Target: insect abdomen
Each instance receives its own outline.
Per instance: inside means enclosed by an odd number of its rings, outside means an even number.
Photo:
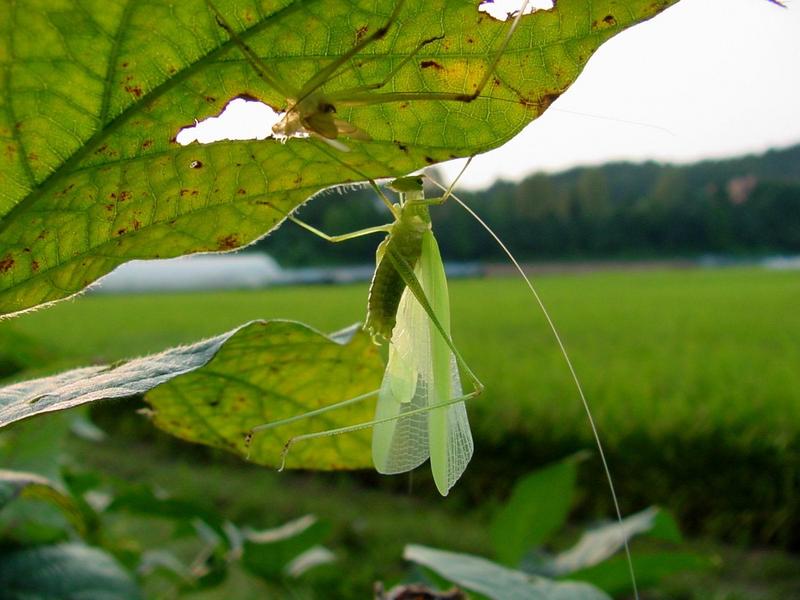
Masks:
[[[380,261],[375,271],[369,291],[367,316],[365,328],[377,343],[391,339],[392,331],[396,323],[396,315],[402,294],[405,288],[405,282],[388,259]]]
[[[396,315],[406,283],[387,256],[390,253],[403,258],[413,270],[421,254],[422,231],[400,223],[392,229],[389,236],[381,245],[378,251],[379,261],[369,291],[367,316],[365,328],[377,343],[391,339],[396,320]]]

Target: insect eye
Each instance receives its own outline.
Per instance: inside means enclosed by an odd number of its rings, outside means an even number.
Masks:
[[[332,113],[336,113],[336,110],[334,105],[330,103],[325,102],[321,102],[319,106],[320,113],[321,112],[329,114]]]

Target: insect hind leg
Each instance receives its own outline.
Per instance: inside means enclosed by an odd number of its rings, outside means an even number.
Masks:
[[[398,415],[374,420],[324,431],[298,435],[289,439],[284,446],[281,456],[279,471],[283,471],[291,447],[299,441],[306,441],[319,438],[350,433],[373,427],[380,424],[395,421],[419,414],[465,402],[477,397],[482,394],[484,387],[480,381],[475,379],[476,386],[473,391],[455,398],[429,406],[410,410]]]
[[[275,421],[262,424],[251,428],[245,436],[245,447],[248,453],[254,437],[258,432],[263,431],[321,415],[331,411],[346,407],[368,399],[378,394],[380,390],[374,390],[364,394],[310,411]],[[280,470],[282,470],[285,462],[285,458],[282,453],[282,460]]]

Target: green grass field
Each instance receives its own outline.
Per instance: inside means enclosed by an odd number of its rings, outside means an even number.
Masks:
[[[800,545],[800,308],[800,278],[797,273],[743,269],[626,272],[542,277],[537,285],[564,338],[582,378],[608,453],[625,510],[660,504],[675,510],[687,530],[726,539],[795,547]],[[485,506],[506,493],[514,478],[547,461],[583,448],[594,448],[587,420],[550,332],[523,284],[518,279],[456,280],[451,283],[454,340],[485,385],[488,391],[469,408],[476,439],[476,457],[446,506],[435,496],[426,474],[415,475],[414,492],[408,499],[385,492],[408,488],[408,478],[361,478],[253,476],[256,469],[231,465],[171,468],[156,451],[151,464],[125,463],[126,439],[115,439],[107,454],[94,451],[86,460],[134,477],[179,485],[191,493],[201,493],[191,475],[192,467],[205,469],[201,481],[215,482],[214,497],[238,516],[255,517],[259,498],[270,497],[270,521],[296,517],[298,510],[312,510],[337,521],[337,535],[347,537],[347,519],[358,495],[373,494],[387,506],[367,519],[360,557],[374,544],[382,548],[370,565],[398,559],[403,541],[422,541],[447,546],[447,527],[458,527],[462,534],[449,547],[479,552],[486,525],[480,526],[482,508],[471,508],[456,520],[447,508]],[[253,292],[126,296],[88,296],[0,324],[0,333],[12,331],[42,343],[65,365],[104,361],[147,353],[215,334],[254,318],[285,318],[303,321],[329,332],[364,318],[367,284],[358,286],[282,288]],[[583,516],[608,512],[607,488],[596,459],[583,468],[584,499],[578,512]],[[279,492],[283,480],[304,499]],[[353,585],[381,575],[371,567]],[[385,542],[416,528],[423,534]],[[127,405],[110,403],[103,414],[119,410]],[[378,484],[384,491],[364,492]],[[422,514],[420,523],[407,515]]]

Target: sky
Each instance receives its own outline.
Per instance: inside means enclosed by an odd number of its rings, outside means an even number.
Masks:
[[[682,0],[663,13],[612,38],[596,52],[574,84],[544,114],[504,146],[476,158],[460,182],[460,187],[484,187],[498,178],[518,180],[536,171],[556,171],[578,165],[598,164],[614,160],[686,162],[744,154],[800,143],[800,0],[786,0],[787,10],[763,0]],[[444,166],[447,177],[454,178],[463,163],[458,160]]]
[[[476,158],[460,180],[459,187],[475,189],[488,186],[497,179],[519,180],[537,171],[553,172],[580,165],[590,165],[619,160],[676,162],[683,163],[709,158],[722,158],[800,144],[800,0],[786,0],[787,10],[765,0],[682,0],[653,19],[622,32],[600,47],[576,81],[545,113],[504,146]],[[220,125],[226,134],[205,139],[266,137],[276,117],[265,105],[240,101],[242,114],[231,123],[211,120],[203,126]],[[456,160],[441,166],[448,181],[456,176],[465,162]],[[186,130],[178,140],[186,144],[195,138]],[[520,0],[494,0],[495,5],[508,2],[512,11]],[[252,132],[252,123],[259,123],[259,132]]]

